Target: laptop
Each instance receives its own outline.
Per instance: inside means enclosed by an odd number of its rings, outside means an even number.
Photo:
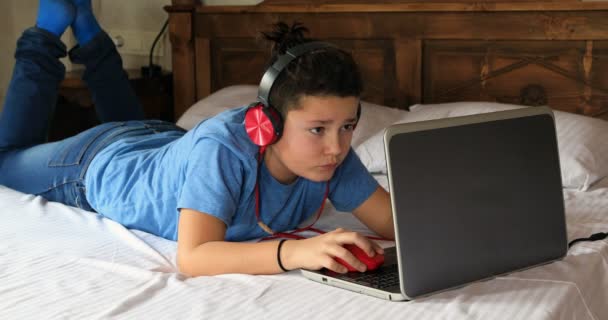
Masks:
[[[395,231],[395,247],[385,248],[385,262],[383,266],[371,272],[339,274],[325,269],[316,271],[302,270],[303,275],[315,281],[393,301],[409,300],[464,286],[468,284],[562,259],[567,254],[567,236],[557,142],[553,113],[548,107],[533,107],[467,116],[393,125],[387,128],[384,137],[388,178]]]

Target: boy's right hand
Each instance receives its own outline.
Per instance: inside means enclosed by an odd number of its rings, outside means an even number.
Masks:
[[[312,270],[318,270],[322,268],[326,268],[335,272],[344,273],[348,271],[346,267],[336,261],[334,258],[339,258],[346,262],[357,270],[362,272],[366,271],[366,266],[353,255],[353,254],[343,246],[349,244],[355,245],[362,249],[367,255],[372,257],[378,254],[383,254],[383,249],[375,242],[356,232],[339,228],[335,230],[315,237],[302,240],[284,242],[281,252],[281,260],[286,269],[291,269],[302,268]]]

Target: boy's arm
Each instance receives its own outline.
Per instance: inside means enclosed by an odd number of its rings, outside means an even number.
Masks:
[[[352,212],[356,217],[370,229],[385,238],[394,239],[394,227],[389,193],[383,188],[383,187],[379,186],[373,194],[357,208]]]
[[[229,273],[272,274],[281,272],[276,259],[278,242],[246,243],[228,242],[224,241],[226,226],[223,221],[213,216],[189,209],[181,209],[178,230],[178,239],[177,262],[180,271],[191,276],[206,275],[213,275]]]
[[[189,209],[181,209],[178,228],[178,243],[177,262],[179,271],[190,276],[213,275],[231,273],[256,274],[274,274],[282,272],[278,264],[277,257],[278,241],[252,243],[224,242],[226,227],[221,220],[211,215]],[[379,246],[360,234],[342,229],[338,229],[319,236],[303,240],[290,240],[284,243],[281,249],[281,259],[283,266],[289,270],[300,268],[315,270],[325,267],[336,272],[347,272],[346,268],[337,262],[333,257],[338,257],[361,271],[365,271],[365,265],[344,248],[343,244],[354,244],[360,247],[369,255],[384,252]]]

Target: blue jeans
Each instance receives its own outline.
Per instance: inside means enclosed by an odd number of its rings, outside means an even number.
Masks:
[[[15,55],[16,61],[11,82],[7,91],[4,108],[0,118],[0,184],[22,192],[38,195],[50,200],[93,211],[86,199],[84,177],[89,164],[97,153],[109,144],[127,136],[149,134],[170,130],[183,130],[172,124],[158,120],[143,120],[144,114],[122,67],[122,60],[110,38],[103,31],[85,46],[72,49],[69,53],[72,62],[85,65],[86,69],[83,78],[91,92],[97,115],[102,124],[62,141],[47,143],[47,134],[56,103],[59,85],[65,74],[65,67],[58,59],[66,56],[66,46],[53,34],[34,27],[26,30],[18,41]]]

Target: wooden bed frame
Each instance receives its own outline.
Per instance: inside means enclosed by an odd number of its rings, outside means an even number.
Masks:
[[[608,119],[608,2],[582,2],[573,0],[536,2],[525,0],[471,2],[452,0],[434,1],[411,0],[407,1],[391,0],[381,2],[357,0],[312,1],[294,0],[268,0],[256,6],[204,6],[197,0],[172,0],[172,5],[165,7],[170,17],[169,27],[173,63],[175,120],[194,103],[221,88],[236,84],[258,84],[269,56],[269,44],[259,38],[260,31],[268,31],[272,23],[279,21],[303,23],[310,31],[309,36],[334,43],[352,52],[364,75],[365,89],[362,99],[379,104],[406,109],[414,103],[435,103],[457,101],[490,101],[531,105],[549,105],[555,109]]]

